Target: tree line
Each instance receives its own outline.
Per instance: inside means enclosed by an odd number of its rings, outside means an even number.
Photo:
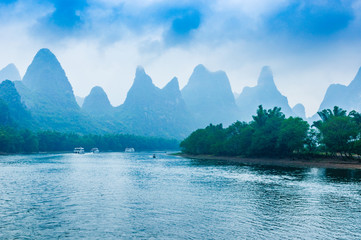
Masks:
[[[279,107],[275,107],[267,110],[260,105],[257,110],[256,115],[252,116],[253,120],[247,123],[238,121],[226,128],[223,128],[222,124],[216,125],[211,124],[204,129],[198,129],[181,142],[180,146],[183,153],[189,154],[200,155],[240,156],[249,157],[288,157],[297,155],[310,156],[328,155],[329,156],[340,156],[346,158],[350,158],[361,155],[361,114],[355,111],[351,111],[348,115],[347,111],[335,106],[333,110],[327,109],[317,112],[321,119],[315,122],[310,126],[304,119],[297,117],[290,117],[286,118]]]
[[[96,147],[100,149],[100,151],[124,151],[125,148],[130,147],[134,148],[137,150],[164,150],[179,149],[179,141],[172,139],[167,139],[155,137],[147,137],[123,134],[116,134],[94,135],[95,134],[82,135],[74,133],[64,133],[53,131],[45,131],[33,132],[27,129],[20,130],[15,128],[2,126],[4,127],[0,127],[0,153],[24,153],[45,152],[72,151],[76,147],[84,147],[86,152],[91,150],[89,149]]]

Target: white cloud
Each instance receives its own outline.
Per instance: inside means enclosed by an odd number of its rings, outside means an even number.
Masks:
[[[32,31],[38,20],[54,10],[51,6],[37,5],[33,8],[23,0],[17,3],[11,12],[7,9],[0,9],[0,21],[0,32],[3,33],[0,39],[0,68],[11,62],[15,63],[23,75],[37,50],[44,47],[50,48],[57,56],[67,73],[76,94],[82,96],[86,96],[94,85],[103,86],[114,106],[123,102],[132,83],[137,65],[143,65],[157,86],[162,87],[174,76],[178,77],[182,88],[186,84],[195,66],[200,63],[212,70],[226,70],[234,91],[241,92],[244,86],[255,86],[262,65],[271,65],[275,76],[275,81],[282,93],[287,96],[292,106],[300,102],[305,104],[308,116],[314,114],[317,110],[328,86],[332,83],[341,83],[348,84],[353,78],[361,62],[357,49],[361,47],[357,37],[353,36],[348,39],[344,33],[332,41],[322,41],[316,45],[301,39],[291,39],[286,35],[264,35],[260,32],[262,16],[289,3],[285,0],[270,1],[264,0],[257,0],[257,4],[252,0],[240,1],[231,0],[212,2],[203,14],[202,24],[189,43],[167,48],[163,42],[163,34],[167,25],[153,23],[141,29],[135,30],[120,20],[113,21],[108,17],[114,14],[112,7],[124,5],[126,10],[134,17],[144,9],[155,4],[166,4],[168,1],[140,1],[94,0],[89,3],[96,2],[101,5],[90,7],[87,11],[85,27],[88,33],[80,36],[76,35],[54,41],[49,41],[40,35],[36,35]],[[361,5],[354,4],[354,8],[359,8]]]

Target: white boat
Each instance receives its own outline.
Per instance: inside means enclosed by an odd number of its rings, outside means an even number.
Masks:
[[[97,148],[93,148],[92,147],[91,152],[95,154],[98,153],[99,153],[99,149]]]
[[[84,154],[85,153],[84,148],[80,147],[76,147],[75,149],[74,147],[74,153],[79,154]]]
[[[135,149],[133,148],[125,148],[125,152],[130,153],[136,152],[135,151]]]

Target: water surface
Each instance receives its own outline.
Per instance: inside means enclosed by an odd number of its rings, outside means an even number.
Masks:
[[[361,239],[361,171],[308,168],[288,168],[224,164],[218,161],[194,160],[158,153],[156,159],[152,158],[153,153],[102,153],[81,155],[69,154],[51,154],[0,156],[0,239],[175,239]]]

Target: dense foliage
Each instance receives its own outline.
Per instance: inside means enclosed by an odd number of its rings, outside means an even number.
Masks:
[[[223,128],[222,125],[210,125],[204,129],[199,129],[194,132],[187,138],[180,145],[184,153],[197,155],[202,154],[255,157],[284,157],[299,153],[305,154],[324,153],[334,156],[340,155],[344,157],[351,157],[361,153],[361,114],[353,111],[346,115],[346,111],[336,106],[332,111],[328,109],[322,111],[318,113],[321,119],[317,121],[310,127],[308,123],[300,118],[296,117],[292,117],[286,118],[281,109],[276,107],[269,110],[263,109],[263,106],[259,106],[257,113],[249,123],[237,121],[227,128]]]
[[[313,126],[319,130],[319,144],[325,148],[327,152],[331,153],[333,156],[338,154],[345,157],[351,157],[355,154],[361,154],[361,114],[355,111],[351,111],[347,116],[347,112],[336,106],[335,105],[333,111],[326,109],[318,113],[321,119],[321,120],[314,122]]]
[[[100,151],[124,151],[125,148],[132,147],[138,150],[155,150],[178,149],[178,143],[176,140],[172,140],[160,138],[118,134],[94,135],[81,135],[73,133],[63,133],[52,131],[43,131],[36,133],[26,130],[18,130],[8,127],[0,128],[0,153],[21,153],[42,152],[65,151],[71,151],[76,147],[84,147],[87,152],[92,148],[96,147],[100,149]]]

